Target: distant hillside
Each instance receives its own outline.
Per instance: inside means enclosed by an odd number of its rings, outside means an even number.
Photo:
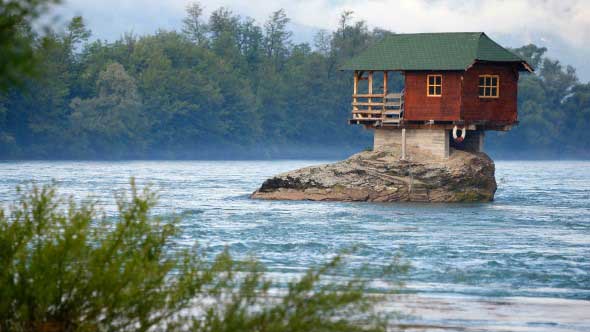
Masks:
[[[289,20],[282,11],[275,12],[262,27],[221,7],[205,19],[198,7],[191,7],[180,31],[160,31],[153,35],[139,36],[128,34],[116,41],[88,41],[90,35],[81,18],[75,18],[65,32],[36,37],[35,51],[41,63],[38,78],[27,80],[22,88],[0,93],[0,158],[13,159],[224,158],[338,158],[371,145],[371,136],[364,130],[347,125],[352,87],[351,73],[338,71],[339,64],[391,32],[380,30],[369,31],[364,21],[352,21],[349,14],[343,14],[338,30],[332,33],[318,33],[313,46],[306,43],[294,44],[287,28]],[[520,125],[508,133],[490,133],[486,141],[487,149],[502,157],[590,158],[590,84],[579,84],[574,70],[544,56],[546,49],[528,45],[515,50],[537,69],[535,74],[521,77],[519,95]],[[401,78],[393,85],[401,90]]]

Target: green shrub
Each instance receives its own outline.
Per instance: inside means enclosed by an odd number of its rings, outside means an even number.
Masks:
[[[226,250],[210,261],[198,247],[179,251],[172,243],[179,231],[174,220],[168,221],[152,216],[150,210],[156,202],[156,196],[148,189],[138,191],[132,181],[130,195],[118,195],[118,214],[114,219],[98,213],[95,202],[76,203],[57,194],[54,186],[32,187],[20,194],[20,198],[8,212],[0,211],[0,331],[204,331],[347,331],[384,330],[386,316],[374,311],[375,304],[384,299],[367,291],[369,279],[362,276],[364,268],[346,282],[326,282],[323,277],[338,272],[343,266],[342,255],[292,281],[277,295],[272,290],[278,289],[264,274],[263,267],[255,261],[236,262]],[[406,266],[394,264],[379,273],[377,277],[394,275],[404,270]]]

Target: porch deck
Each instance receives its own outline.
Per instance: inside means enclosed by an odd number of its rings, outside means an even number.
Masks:
[[[352,111],[352,117],[349,121],[350,124],[359,124],[379,126],[395,125],[398,126],[403,118],[404,104],[404,91],[398,93],[378,94],[353,94]]]

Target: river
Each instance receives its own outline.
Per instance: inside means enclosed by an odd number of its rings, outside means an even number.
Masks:
[[[5,208],[16,198],[15,187],[33,181],[40,184],[57,181],[61,193],[78,197],[90,196],[100,201],[100,207],[110,214],[115,213],[114,190],[128,188],[129,178],[134,175],[139,185],[149,183],[159,192],[160,200],[155,213],[163,215],[182,214],[182,237],[178,239],[178,245],[190,245],[196,241],[216,252],[227,246],[237,256],[256,255],[275,277],[288,278],[327,259],[344,248],[359,244],[356,260],[377,265],[384,264],[395,252],[411,264],[405,292],[387,304],[403,314],[400,322],[408,325],[410,331],[590,331],[590,161],[498,161],[496,173],[499,188],[494,202],[485,204],[390,204],[323,202],[254,201],[247,198],[266,178],[274,174],[327,161],[140,161],[118,162],[0,162],[0,201]]]

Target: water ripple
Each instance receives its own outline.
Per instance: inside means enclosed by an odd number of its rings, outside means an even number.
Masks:
[[[418,294],[401,309],[417,318],[408,322],[449,326],[470,330],[518,330],[529,331],[590,330],[588,315],[574,315],[583,308],[590,308],[590,162],[497,162],[499,186],[495,202],[487,204],[386,204],[368,203],[251,201],[247,197],[265,179],[274,174],[325,161],[193,161],[167,162],[135,161],[128,162],[0,162],[0,203],[6,207],[15,197],[15,186],[24,185],[33,180],[38,183],[58,182],[62,193],[79,197],[90,195],[101,202],[100,206],[111,216],[117,211],[112,193],[128,187],[129,176],[134,176],[139,184],[150,183],[159,193],[161,202],[154,213],[164,216],[180,216],[183,234],[176,243],[180,246],[189,246],[199,242],[217,253],[227,247],[238,256],[257,256],[275,276],[287,278],[328,259],[344,248],[359,244],[359,250],[352,259],[358,264],[370,262],[375,268],[387,264],[391,254],[399,252],[413,265],[408,278],[408,292]],[[518,318],[520,314],[544,309],[530,320]],[[428,308],[433,302],[437,305],[437,312]],[[451,312],[463,312],[466,316],[459,317]],[[512,312],[502,306],[519,308]]]

